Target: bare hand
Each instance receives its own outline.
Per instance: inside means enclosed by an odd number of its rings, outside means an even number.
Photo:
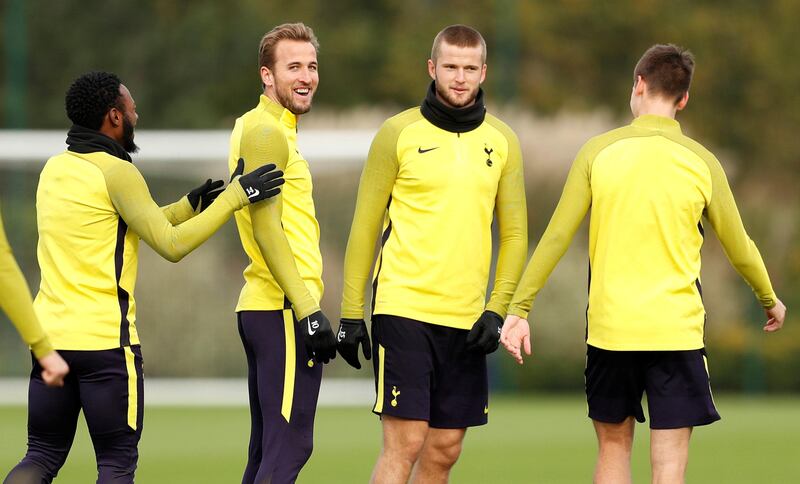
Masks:
[[[775,332],[781,329],[784,323],[786,311],[786,307],[780,300],[776,300],[776,305],[769,309],[765,310],[768,320],[763,329],[766,333]]]
[[[38,360],[43,369],[41,375],[43,380],[47,386],[54,387],[62,387],[64,383],[64,377],[69,373],[69,368],[67,364],[61,356],[56,351],[52,351]]]
[[[523,349],[526,355],[531,355],[530,328],[528,320],[510,314],[506,319],[501,334],[500,342],[511,356],[515,359],[518,364],[523,365],[522,353]]]

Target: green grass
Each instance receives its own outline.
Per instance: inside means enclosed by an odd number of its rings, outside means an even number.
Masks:
[[[582,483],[591,481],[596,445],[582,397],[531,397],[524,398],[493,398],[489,426],[472,429],[468,432],[463,453],[451,476],[453,483]],[[724,420],[711,426],[696,429],[692,441],[687,482],[732,483],[779,483],[800,482],[800,397],[745,398],[721,396],[716,401]],[[238,483],[244,463],[249,422],[246,408],[174,408],[152,407],[147,409],[136,482],[145,483]],[[321,408],[317,416],[315,452],[298,481],[302,483],[358,483],[367,481],[380,447],[380,427],[378,419],[365,408]],[[21,407],[0,407],[0,479],[24,453],[26,410]],[[60,484],[95,482],[95,462],[85,425],[82,421],[71,454],[56,482]],[[634,482],[649,482],[647,426],[638,425],[633,462]]]

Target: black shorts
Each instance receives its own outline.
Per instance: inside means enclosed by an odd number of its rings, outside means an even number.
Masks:
[[[633,415],[639,423],[645,421],[641,400],[642,394],[646,392],[651,429],[671,429],[706,425],[721,419],[713,402],[706,362],[706,354],[704,349],[682,351],[611,351],[588,346],[585,374],[587,399],[590,418],[601,422],[618,423]]]
[[[466,350],[465,340],[469,331],[436,325],[391,315],[375,315],[372,319],[373,363],[375,373],[377,397],[373,412],[377,414],[417,420],[426,420],[432,428],[462,428],[487,424],[488,417],[488,380],[485,354]]]

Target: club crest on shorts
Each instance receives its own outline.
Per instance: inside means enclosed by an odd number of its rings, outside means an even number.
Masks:
[[[401,392],[397,390],[397,386],[393,386],[392,389],[392,394],[393,398],[390,403],[392,407],[397,407],[398,403],[397,399]]]

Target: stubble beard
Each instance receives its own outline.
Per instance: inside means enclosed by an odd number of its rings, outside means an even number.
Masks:
[[[281,105],[295,115],[299,115],[307,113],[311,108],[311,99],[313,95],[313,92],[309,86],[309,101],[307,105],[300,105],[295,103],[292,96],[293,91],[290,87],[284,90],[280,89],[276,89],[276,95]]]
[[[477,88],[471,92],[469,97],[464,101],[460,101],[454,98],[453,96],[446,87],[440,85],[437,80],[435,83],[435,87],[438,94],[441,98],[445,100],[447,104],[454,108],[462,108],[472,104],[475,100],[477,98],[478,90]]]

